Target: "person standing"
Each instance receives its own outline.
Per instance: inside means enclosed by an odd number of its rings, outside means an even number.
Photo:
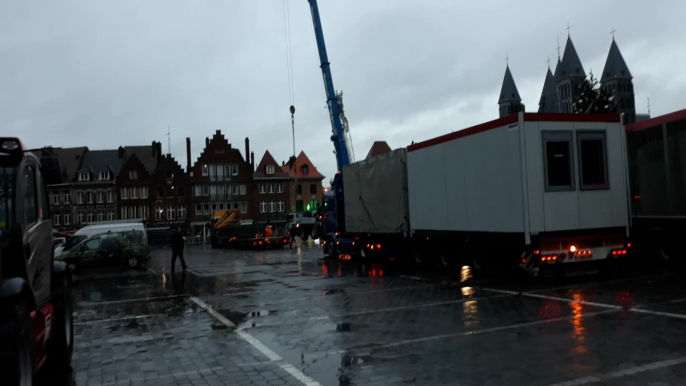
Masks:
[[[184,244],[184,236],[180,231],[178,227],[174,227],[171,239],[172,252],[171,269],[172,274],[175,269],[176,258],[179,257],[184,271],[188,268],[183,256]]]

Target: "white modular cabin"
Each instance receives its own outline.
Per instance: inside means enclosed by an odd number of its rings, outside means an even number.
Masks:
[[[408,146],[407,169],[411,231],[415,236],[442,234],[451,238],[478,235],[493,239],[502,235],[528,246],[542,237],[563,237],[569,234],[580,235],[612,234],[627,237],[629,228],[628,189],[624,130],[617,115],[520,113]]]

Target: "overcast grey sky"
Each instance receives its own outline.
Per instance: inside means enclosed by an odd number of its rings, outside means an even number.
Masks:
[[[157,139],[167,148],[167,125],[171,126],[171,151],[180,163],[185,163],[185,137],[192,137],[193,160],[200,154],[205,138],[220,129],[242,152],[245,136],[249,136],[258,161],[267,148],[279,162],[292,153],[284,28],[283,0],[149,0],[143,1],[85,0],[35,1],[4,0],[0,1],[0,122],[2,135],[20,136],[27,146],[87,146],[93,149],[115,148],[121,145],[143,145]],[[497,118],[497,100],[505,68],[505,54],[528,112],[536,111],[549,57],[555,65],[557,35],[563,47],[570,22],[572,38],[586,71],[600,74],[611,42],[610,30],[617,29],[616,40],[634,78],[638,113],[646,112],[646,97],[650,97],[653,116],[686,108],[686,43],[683,21],[686,3],[679,0],[563,2],[553,1],[357,0],[320,0],[320,11],[336,89],[344,91],[345,105],[357,158],[363,158],[374,140],[387,140],[393,149]],[[321,172],[331,178],[336,168],[309,6],[306,0],[289,0],[296,113],[296,146],[306,152]]]

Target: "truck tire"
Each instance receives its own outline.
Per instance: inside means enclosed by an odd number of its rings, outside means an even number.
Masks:
[[[335,245],[333,241],[331,241],[327,244],[327,248],[330,260],[331,259],[337,259],[338,257],[338,253],[336,249]]]
[[[71,289],[71,281],[67,272],[55,276],[55,282],[52,292],[52,302],[54,309],[54,316],[53,321],[54,325],[52,341],[47,349],[47,359],[49,366],[59,371],[66,369],[70,366],[73,352],[73,307]]]
[[[2,321],[11,321],[14,327],[14,331],[10,339],[6,342],[2,342],[0,349],[0,374],[2,374],[3,384],[10,386],[33,386],[36,373],[36,356],[33,325],[30,315],[31,310],[26,300],[21,297],[17,297],[16,299],[10,300],[3,307]]]
[[[129,256],[126,261],[128,268],[133,269],[137,268],[139,266],[140,262],[138,257],[134,256]]]

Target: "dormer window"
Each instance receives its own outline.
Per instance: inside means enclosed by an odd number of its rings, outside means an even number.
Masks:
[[[272,165],[267,165],[266,168],[266,173],[269,174],[274,174],[274,166]]]
[[[302,165],[301,167],[301,171],[303,175],[305,175],[309,174],[309,166],[307,165]]]
[[[99,175],[99,180],[102,181],[106,181],[111,180],[111,173],[109,172],[100,172]]]
[[[130,170],[129,173],[129,179],[134,180],[138,179],[138,175],[137,170]]]
[[[90,179],[89,173],[87,172],[81,172],[83,173],[79,173],[79,181],[89,181]]]

